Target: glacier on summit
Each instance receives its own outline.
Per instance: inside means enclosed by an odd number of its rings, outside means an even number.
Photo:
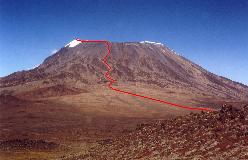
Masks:
[[[81,43],[81,41],[75,40],[72,41],[66,45],[64,46],[67,47],[74,47]]]
[[[139,42],[144,44],[145,43],[157,45],[164,45],[162,43],[149,41],[143,41]]]

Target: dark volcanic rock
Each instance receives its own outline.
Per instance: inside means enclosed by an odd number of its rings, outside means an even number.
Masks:
[[[54,86],[46,87],[42,88],[38,88],[31,91],[24,92],[19,95],[21,97],[30,98],[28,97],[36,98],[51,97],[56,96],[71,95],[75,95],[81,93],[85,93],[88,91],[86,90],[80,89],[72,87],[64,86],[66,85],[56,85]]]
[[[118,138],[111,140],[111,143],[101,143],[92,149],[90,153],[92,159],[168,159],[224,159],[248,159],[248,111],[247,106],[241,108],[243,109],[236,109],[230,106],[224,105],[219,112],[205,113],[206,112],[198,113],[192,113],[186,116],[176,118],[171,120],[159,121],[149,124],[142,124],[138,126],[136,131],[128,134],[124,134]]]
[[[49,150],[57,148],[59,145],[53,142],[47,142],[43,140],[38,140],[20,139],[12,139],[14,140],[0,141],[0,150]]]
[[[1,94],[0,97],[0,107],[5,106],[20,106],[25,105],[27,104],[27,100],[21,99],[15,96],[8,94]]]

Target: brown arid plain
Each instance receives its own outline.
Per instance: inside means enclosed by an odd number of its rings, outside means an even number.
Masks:
[[[168,121],[174,127],[180,127],[178,117],[185,118],[195,116],[192,120],[196,128],[202,124],[199,119],[217,119],[213,124],[219,126],[217,115],[224,110],[227,115],[234,114],[234,118],[240,114],[239,110],[248,103],[248,87],[242,84],[214,74],[207,71],[198,65],[179,55],[162,44],[145,42],[111,42],[111,56],[108,61],[113,69],[110,75],[117,80],[114,87],[127,91],[160,99],[187,106],[212,108],[217,111],[213,113],[202,113],[179,108],[145,99],[115,92],[107,87],[108,82],[103,75],[107,69],[101,60],[107,52],[104,44],[88,43],[80,43],[74,46],[75,40],[44,60],[42,64],[32,70],[16,72],[0,79],[0,157],[5,160],[48,159],[64,159],[68,160],[81,159],[172,159],[183,157],[187,159],[187,155],[181,155],[176,151],[171,150],[164,154],[161,149],[155,150],[162,156],[153,156],[154,152],[139,152],[143,150],[137,146],[137,153],[144,154],[137,156],[128,152],[129,149],[137,145],[138,141],[134,140],[135,144],[120,145],[120,137],[133,139],[138,131],[145,136],[139,142],[145,145],[150,141],[149,137],[161,136],[161,132],[152,131],[155,127],[151,127],[145,130],[139,127],[142,124],[156,125],[162,121],[168,126]],[[247,129],[247,112],[244,110],[244,120],[231,122]],[[193,148],[199,157],[209,151],[198,148]],[[231,111],[221,108],[222,104],[232,105],[235,110]],[[155,145],[170,148],[173,144],[162,145],[160,140]],[[168,134],[166,139],[170,139],[176,142],[177,137]],[[239,131],[246,136],[246,129]],[[247,148],[247,140],[241,144]],[[177,129],[186,133],[191,131]],[[195,156],[191,152],[189,159]],[[198,133],[204,135],[203,129]],[[189,141],[193,143],[192,139],[185,138]],[[165,127],[170,133],[170,127]],[[119,152],[110,151],[109,149],[119,151]],[[182,125],[187,125],[185,120]],[[247,151],[243,147],[241,151]],[[228,151],[227,147],[223,152]]]

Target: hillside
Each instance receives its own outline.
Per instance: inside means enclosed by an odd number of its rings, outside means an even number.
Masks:
[[[187,160],[194,159],[218,159],[222,160],[229,159],[248,159],[248,106],[244,106],[240,111],[230,106],[223,106],[219,112],[207,113],[200,113],[192,114],[165,121],[158,121],[154,123],[140,124],[135,131],[124,134],[114,139],[107,139],[100,141],[97,146],[93,147],[87,154],[76,156],[74,155],[65,159],[71,160],[84,158],[85,159],[147,159],[151,160],[158,159],[183,159]]]

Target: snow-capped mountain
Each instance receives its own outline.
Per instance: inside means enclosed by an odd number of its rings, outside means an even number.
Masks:
[[[193,92],[210,96],[216,96],[224,99],[228,98],[233,100],[248,99],[248,87],[219,76],[212,74],[198,65],[177,54],[161,43],[146,41],[140,42],[123,42],[119,43],[113,42],[111,44],[111,54],[108,61],[109,65],[111,65],[113,69],[111,73],[112,77],[117,80],[119,84],[133,83],[137,83],[160,87],[161,89],[172,88],[176,90],[181,90]],[[83,43],[77,40],[73,40],[62,48],[56,53],[45,59],[43,63],[36,68],[28,71],[18,72],[12,74],[1,79],[1,88],[26,84],[39,83],[48,85],[61,84],[68,84],[72,85],[76,83],[87,85],[95,85],[104,84],[109,81],[105,79],[104,74],[106,71],[106,67],[102,62],[102,58],[107,54],[106,46],[102,43],[87,42]]]

